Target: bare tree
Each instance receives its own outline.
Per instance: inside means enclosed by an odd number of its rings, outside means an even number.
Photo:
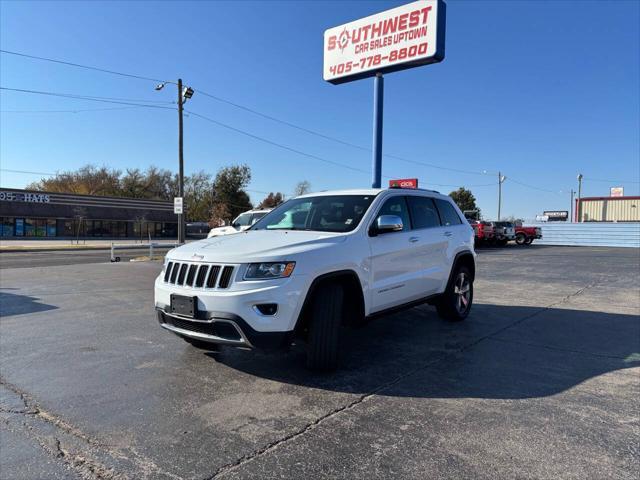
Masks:
[[[311,184],[307,180],[303,180],[303,181],[298,182],[295,188],[294,189],[294,196],[305,195],[303,194],[309,193],[311,188]]]

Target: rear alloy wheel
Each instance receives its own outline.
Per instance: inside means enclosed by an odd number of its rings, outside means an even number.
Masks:
[[[523,233],[518,233],[516,236],[516,240],[515,240],[518,245],[524,245],[526,242],[527,238],[525,234]]]
[[[473,300],[473,280],[469,270],[465,267],[461,265],[456,271],[452,280],[436,305],[437,311],[441,317],[450,321],[460,321],[465,319],[470,312]]]
[[[339,344],[342,319],[344,291],[341,285],[335,284],[326,284],[316,294],[313,300],[307,352],[307,367],[314,370],[329,371],[338,367],[340,348]]]

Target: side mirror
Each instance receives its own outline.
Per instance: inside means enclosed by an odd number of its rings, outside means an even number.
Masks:
[[[403,224],[402,220],[399,216],[393,215],[381,215],[376,219],[374,231],[376,234],[380,234],[399,231],[403,231]]]

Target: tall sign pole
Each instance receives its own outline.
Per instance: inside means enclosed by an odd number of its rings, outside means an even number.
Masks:
[[[383,130],[383,116],[384,94],[384,79],[381,73],[377,73],[374,79],[374,102],[373,125],[373,140],[372,175],[372,188],[381,188],[382,168],[382,152]]]
[[[446,5],[443,0],[419,0],[395,8],[328,29],[324,32],[324,55],[323,78],[330,83],[338,84],[370,77],[374,77],[373,143],[372,154],[372,188],[381,188],[384,85],[384,74],[438,62],[444,60]]]
[[[179,191],[178,196],[182,199],[184,198],[184,170],[183,147],[183,90],[182,79],[178,79],[178,104],[179,126],[179,137],[178,141],[179,147]],[[181,244],[185,242],[185,234],[183,212],[182,210],[183,206],[182,200],[182,204],[178,214],[178,243]]]

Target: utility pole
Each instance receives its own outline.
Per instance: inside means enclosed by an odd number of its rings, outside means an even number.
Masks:
[[[506,180],[506,176],[502,176],[500,171],[499,173],[498,171],[499,188],[498,195],[498,209],[497,220],[500,221],[501,219],[501,209],[502,189],[502,185],[505,180]]]
[[[179,189],[178,196],[182,201],[182,213],[178,213],[178,243],[183,244],[185,240],[184,209],[184,172],[183,149],[183,104],[194,95],[194,90],[190,87],[183,87],[182,79],[178,79],[177,83],[170,81],[162,82],[155,87],[156,92],[162,90],[167,83],[176,84],[178,88],[178,112],[179,130],[178,134],[179,166]]]
[[[569,223],[574,222],[574,199],[575,191],[572,189],[571,188],[570,195],[570,214]]]
[[[579,173],[577,177],[578,181],[578,198],[576,210],[577,220],[578,222],[582,222],[581,205],[581,192],[583,175]]]
[[[183,199],[183,210],[184,208],[184,173],[183,150],[183,94],[182,79],[178,79],[178,104],[179,126],[179,137],[178,141],[179,147],[179,191],[178,196]],[[185,242],[185,234],[183,213],[178,213],[178,243],[181,244]]]

